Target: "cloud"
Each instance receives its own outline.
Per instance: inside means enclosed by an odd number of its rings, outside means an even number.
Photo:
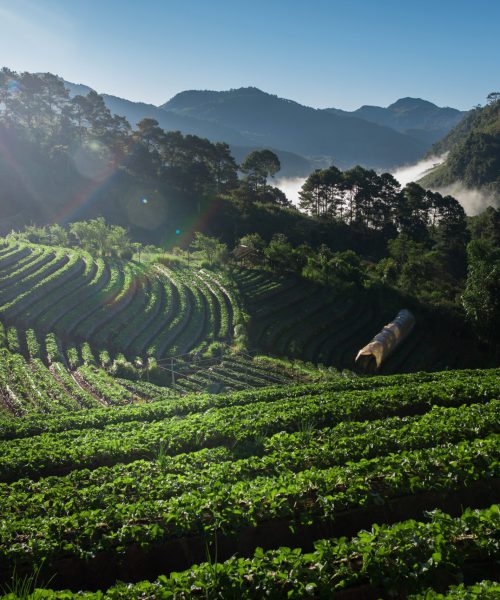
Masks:
[[[450,195],[456,198],[462,205],[465,211],[469,215],[475,215],[481,212],[489,205],[498,206],[498,199],[494,194],[475,188],[468,188],[460,182],[456,182],[450,185],[438,187],[431,186],[430,189],[443,195]],[[394,176],[403,186],[412,181],[417,181],[433,168],[443,163],[447,157],[447,153],[436,156],[432,156],[412,165],[407,165],[397,169],[392,172]]]

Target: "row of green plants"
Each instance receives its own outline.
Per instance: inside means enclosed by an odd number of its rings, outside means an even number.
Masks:
[[[155,582],[144,581],[135,584],[119,583],[106,591],[90,592],[77,592],[36,589],[36,599],[49,598],[55,600],[141,600],[148,598],[163,600],[191,600],[196,597],[214,599],[236,600],[268,598],[272,600],[312,598],[331,598],[346,591],[366,597],[407,597],[412,600],[494,600],[500,596],[500,583],[485,580],[467,585],[460,583],[475,563],[491,564],[498,560],[498,544],[497,533],[500,526],[500,510],[496,504],[489,508],[478,510],[467,509],[459,518],[454,518],[441,511],[428,512],[426,520],[409,520],[391,525],[373,525],[370,531],[362,531],[352,538],[318,540],[310,553],[297,548],[282,547],[268,551],[257,548],[252,558],[233,557],[223,562],[218,562],[216,548],[207,544],[207,562],[192,567],[185,571],[159,576]],[[6,600],[18,600],[17,589],[14,585]]]
[[[111,276],[110,268],[107,262],[102,259],[95,260],[96,268],[90,281],[83,280],[84,285],[76,290],[68,297],[62,303],[60,302],[55,305],[53,310],[48,312],[45,319],[42,319],[41,325],[44,329],[53,328],[60,335],[70,335],[81,321],[95,308],[96,301],[103,297]]]
[[[179,319],[167,333],[158,346],[158,350],[157,357],[159,358],[164,355],[171,356],[186,354],[195,349],[198,344],[203,342],[202,336],[208,314],[208,307],[204,295],[196,283],[192,272],[181,269],[177,269],[173,271],[179,286],[182,286],[186,294],[186,309],[180,308]]]
[[[117,262],[109,260],[108,265],[110,273],[110,278],[106,285],[100,292],[96,303],[96,298],[93,298],[89,304],[88,311],[82,310],[82,315],[73,331],[73,335],[77,336],[84,339],[88,339],[89,333],[93,333],[102,321],[110,314],[114,300],[124,291],[124,284],[126,277],[124,266]],[[127,276],[129,273],[129,269],[127,269]]]
[[[465,403],[483,403],[498,397],[500,381],[497,375],[478,379],[400,386],[372,391],[318,394],[314,396],[299,396],[287,398],[285,389],[279,402],[253,401],[250,393],[223,396],[193,397],[189,399],[172,400],[154,405],[134,407],[123,414],[117,415],[118,408],[104,415],[98,411],[60,418],[52,433],[43,433],[34,437],[13,439],[0,442],[0,481],[12,481],[24,476],[39,477],[56,473],[60,474],[74,469],[114,464],[154,456],[160,447],[169,455],[222,445],[245,452],[248,445],[252,446],[257,438],[284,431],[295,432],[305,424],[313,423],[316,428],[331,427],[345,421],[373,420],[389,417],[425,413],[434,405],[447,406],[459,406]],[[26,433],[33,422],[21,425],[17,430]],[[6,427],[9,436],[15,435],[16,427]],[[45,430],[51,429],[50,420],[46,419]],[[69,426],[81,428],[60,430]]]
[[[233,311],[231,303],[231,298],[229,294],[214,275],[208,271],[201,269],[198,276],[205,284],[209,289],[212,295],[216,298],[216,302],[214,304],[214,310],[216,311],[219,324],[218,336],[223,340],[229,340],[231,334]]]
[[[121,385],[127,389],[133,394],[138,397],[149,402],[160,402],[164,403],[164,401],[169,399],[178,398],[178,394],[172,388],[160,387],[146,380],[133,380],[116,377],[115,380]]]
[[[17,302],[13,310],[6,313],[12,318],[18,316],[25,322],[36,324],[37,328],[40,328],[40,322],[44,315],[52,310],[55,304],[61,300],[65,300],[72,288],[76,283],[81,284],[88,271],[91,261],[90,257],[85,257],[73,252],[66,263],[59,268],[49,277],[47,277],[31,290],[23,302]]]
[[[123,312],[118,327],[115,320],[112,321],[113,333],[112,345],[125,351],[130,350],[132,340],[141,329],[146,329],[154,314],[159,311],[159,307],[156,303],[160,301],[158,290],[160,283],[157,277],[141,265],[141,273],[139,278],[137,291],[127,310]]]
[[[272,277],[260,270],[248,269],[241,269],[235,272],[235,278],[239,288],[244,295],[252,302],[258,303],[271,296],[277,293],[281,293],[283,289],[294,288],[298,282],[294,278],[282,279]]]
[[[2,359],[0,367],[0,402],[2,417],[6,419],[22,415],[26,419],[37,413],[43,413],[45,420],[50,413],[63,415],[84,409],[127,404],[136,401],[147,401],[151,395],[143,397],[138,394],[131,393],[123,383],[119,383],[102,368],[98,368],[98,363],[89,344],[85,342],[78,348],[69,348],[67,352],[67,362],[61,349],[59,340],[52,332],[41,339],[32,328],[23,333],[13,326],[6,328],[0,323],[0,348]],[[107,352],[103,351],[99,356],[101,365],[109,367],[111,360]],[[164,396],[172,395],[159,388],[155,388],[154,399],[158,401]],[[27,421],[13,421],[11,425],[21,424]],[[69,371],[66,364],[70,364],[74,371]],[[25,346],[26,358],[21,352]]]
[[[21,269],[10,276],[8,285],[5,283],[0,294],[1,309],[3,313],[14,305],[16,300],[23,299],[30,295],[36,286],[37,292],[44,283],[47,277],[53,279],[53,276],[58,274],[57,271],[67,263],[69,259],[68,255],[62,250],[54,250],[42,254],[34,269],[26,269],[26,275],[24,269]]]
[[[4,285],[9,282],[10,278],[13,273],[25,273],[26,267],[30,268],[34,264],[36,270],[37,259],[44,256],[46,252],[44,248],[37,248],[33,250],[25,246],[22,250],[18,248],[14,251],[11,249],[0,262],[1,275],[0,280],[3,286]],[[18,260],[12,260],[15,256]]]
[[[96,509],[83,508],[60,516],[19,517],[7,521],[0,532],[0,565],[7,571],[15,565],[29,564],[34,565],[62,557],[80,559],[94,558],[100,550],[123,554],[131,544],[138,544],[143,553],[153,546],[173,539],[199,535],[231,535],[276,521],[285,523],[293,530],[297,527],[321,523],[341,522],[346,512],[355,511],[359,518],[371,516],[376,508],[385,505],[393,506],[399,501],[399,514],[414,510],[413,499],[428,492],[443,494],[460,491],[479,483],[486,489],[497,489],[500,475],[500,435],[493,435],[485,439],[478,439],[421,450],[400,453],[323,469],[314,467],[297,472],[284,469],[279,475],[264,475],[227,484],[217,484],[218,478],[213,478],[203,486],[168,497],[168,490],[156,497],[141,497],[138,502],[117,501]]]
[[[78,409],[93,409],[101,407],[102,403],[93,395],[83,387],[77,383],[75,379],[62,363],[58,362],[52,362],[50,368],[54,378],[62,384],[70,397],[78,403]]]
[[[192,453],[168,456],[159,448],[157,455],[149,461],[145,460],[88,470],[75,470],[65,476],[43,478],[36,481],[21,479],[10,484],[0,483],[0,513],[10,517],[61,516],[81,509],[92,510],[118,504],[169,498],[193,490],[209,490],[215,480],[218,485],[226,485],[263,476],[278,476],[286,472],[298,472],[311,468],[324,469],[366,459],[474,439],[500,432],[498,423],[499,399],[483,405],[474,405],[457,408],[437,408],[420,417],[383,419],[371,422],[343,423],[334,428],[315,430],[303,426],[301,431],[289,434],[279,433],[255,443],[252,456],[237,461],[232,450],[222,447],[204,449]]]
[[[164,355],[171,356],[187,353],[196,349],[199,343],[203,344],[202,334],[205,328],[206,320],[211,321],[207,328],[208,332],[215,334],[213,318],[213,314],[210,310],[211,305],[206,299],[207,290],[201,291],[200,286],[194,280],[200,281],[194,275],[192,271],[180,268],[170,270],[171,275],[180,291],[180,301],[179,312],[174,318],[171,328],[167,331],[165,336],[157,346],[158,350],[155,354],[158,358]]]
[[[143,405],[131,405],[115,408],[111,411],[104,409],[40,417],[33,415],[20,420],[0,420],[0,441],[49,433],[55,434],[69,430],[103,429],[109,426],[141,421],[142,426],[162,420],[204,413],[210,409],[225,409],[230,412],[234,407],[255,408],[255,412],[268,411],[272,418],[273,411],[279,411],[280,406],[293,406],[295,418],[301,416],[300,407],[305,408],[302,415],[306,416],[315,402],[319,409],[323,403],[329,409],[331,418],[335,413],[340,421],[342,416],[356,420],[363,420],[373,413],[373,419],[382,414],[385,395],[389,407],[395,412],[426,412],[433,404],[456,406],[466,402],[487,401],[498,396],[500,369],[472,370],[388,376],[384,377],[336,379],[325,383],[288,386],[278,386],[221,395],[192,395],[181,399],[171,398],[171,391],[165,392],[168,402],[161,401]],[[149,384],[152,398],[163,393],[163,389]]]
[[[116,344],[116,337],[121,330],[124,324],[128,323],[131,315],[135,315],[141,312],[143,307],[142,300],[144,299],[139,292],[144,282],[145,270],[142,265],[133,265],[125,263],[122,268],[124,274],[124,278],[122,288],[113,300],[109,304],[107,311],[100,311],[103,313],[96,321],[88,333],[89,337],[92,337],[93,344],[98,347],[118,347]]]
[[[64,316],[80,303],[87,287],[93,285],[96,276],[101,274],[104,267],[103,261],[95,261],[91,255],[82,251],[80,253],[80,270],[74,278],[69,278],[65,281],[63,290],[55,289],[50,295],[50,302],[46,302],[43,311],[36,315],[36,328],[44,331],[53,330],[56,325],[62,322]]]
[[[87,365],[82,365],[77,371],[77,373],[93,391],[98,397],[103,399],[109,406],[117,406],[131,403],[135,397],[125,388],[116,382],[114,378],[101,369]]]
[[[15,243],[8,243],[3,246],[0,255],[0,269],[8,269],[10,266],[15,265],[26,257],[30,255],[31,250],[26,244],[22,243],[17,244]]]
[[[141,356],[152,356],[154,352],[153,342],[163,331],[171,327],[174,320],[178,314],[182,305],[181,302],[181,291],[176,284],[175,280],[171,277],[169,271],[161,270],[157,270],[157,277],[158,285],[154,286],[152,293],[155,303],[151,303],[152,297],[146,308],[146,314],[141,326],[136,328],[135,332],[130,330],[130,339],[127,345],[127,349]]]
[[[54,255],[54,250],[43,247],[31,248],[27,247],[23,249],[17,249],[8,255],[0,266],[2,274],[2,283],[4,287],[16,281],[21,281],[24,277],[31,276],[39,268],[43,267],[47,262],[53,259]]]

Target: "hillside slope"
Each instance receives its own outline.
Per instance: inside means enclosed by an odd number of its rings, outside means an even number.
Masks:
[[[196,360],[215,342],[225,345],[232,344],[238,335],[248,335],[252,351],[299,359],[343,369],[354,369],[354,356],[410,299],[401,297],[387,289],[354,292],[345,297],[338,295],[334,289],[318,286],[295,277],[279,278],[255,269],[239,269],[231,275],[185,266],[168,268],[160,264],[92,257],[88,253],[67,248],[3,242],[0,252],[0,318],[4,323],[25,329],[32,328],[43,338],[51,332],[63,341],[64,350],[87,343],[96,356],[104,350],[112,359],[121,356],[131,361],[165,360],[186,355],[189,362]],[[384,372],[389,373],[489,365],[488,358],[461,323],[421,310],[416,302],[411,300],[413,310],[417,310],[417,326],[410,337],[384,366]],[[225,368],[232,372],[254,371],[250,364],[243,368],[227,363]],[[175,366],[180,376],[184,377],[185,366],[182,361]],[[230,389],[234,373],[226,383]]]
[[[441,140],[431,147],[430,154],[437,154],[449,153],[445,162],[425,176],[421,181],[422,185],[429,187],[441,187],[456,183],[460,183],[469,188],[479,188],[492,193],[498,203],[500,199],[500,98],[483,107],[475,108],[453,129]]]
[[[234,275],[240,290],[242,304],[250,317],[248,330],[251,347],[263,353],[291,357],[344,369],[354,370],[356,353],[364,346],[404,307],[411,308],[416,315],[417,323],[412,333],[382,367],[381,372],[386,373],[408,372],[487,365],[488,358],[462,324],[442,314],[433,314],[408,297],[404,297],[387,288],[375,290],[361,290],[351,293],[346,297],[339,295],[335,289],[318,286],[297,277],[276,278],[261,270],[243,269]]]
[[[218,277],[197,269],[169,269],[159,264],[151,265],[130,261],[94,258],[87,253],[66,248],[14,243],[4,245],[0,251],[0,318],[6,323],[33,328],[44,335],[52,331],[69,343],[88,341],[97,350],[108,349],[116,354],[121,353],[128,357],[156,358],[204,351],[213,342],[231,342],[233,331],[240,318],[237,304]]]

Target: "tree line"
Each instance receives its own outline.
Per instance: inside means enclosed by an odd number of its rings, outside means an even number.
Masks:
[[[267,179],[280,170],[280,163],[277,155],[268,150],[255,150],[239,165],[235,162],[227,143],[220,142],[214,143],[194,135],[184,135],[178,131],[164,131],[155,119],[143,118],[133,129],[126,118],[111,114],[102,97],[94,91],[72,97],[61,79],[49,73],[44,74],[16,73],[4,67],[0,72],[0,132],[12,132],[43,148],[50,158],[56,159],[61,172],[71,171],[74,156],[77,151],[80,161],[96,163],[101,171],[106,172],[117,169],[137,182],[145,182],[164,198],[173,198],[189,212],[202,199],[233,191],[248,200],[250,196],[261,201],[276,202],[284,205],[289,203],[281,191],[267,184]]]
[[[430,230],[435,230],[439,227],[451,228],[456,236],[458,229],[465,230],[465,212],[459,202],[451,196],[443,196],[439,193],[426,190],[416,183],[410,183],[403,188],[390,173],[377,174],[374,170],[369,170],[358,166],[343,172],[334,166],[324,169],[316,170],[307,178],[300,192],[300,207],[311,215],[321,219],[340,221],[359,228],[369,228],[377,230],[391,229],[416,240],[423,240],[427,238]]]

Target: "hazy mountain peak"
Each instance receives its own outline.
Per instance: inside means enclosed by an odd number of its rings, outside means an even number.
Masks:
[[[192,109],[194,107],[212,103],[226,103],[232,101],[244,101],[258,98],[261,100],[272,99],[279,100],[278,96],[265,92],[258,88],[253,86],[233,88],[227,90],[218,91],[214,90],[188,90],[178,93],[160,107],[165,110],[182,110],[186,108]]]
[[[388,110],[410,110],[426,108],[427,109],[438,109],[439,107],[433,103],[429,101],[419,98],[406,97],[397,100],[397,101],[387,107]]]

